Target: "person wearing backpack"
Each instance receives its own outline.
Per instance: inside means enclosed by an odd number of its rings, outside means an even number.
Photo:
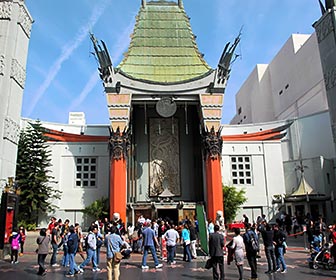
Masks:
[[[18,262],[18,254],[20,247],[21,237],[20,233],[16,232],[16,230],[14,229],[9,239],[9,243],[11,244],[11,263],[14,264],[14,263],[17,264]],[[15,257],[15,261],[14,259]]]
[[[284,253],[286,249],[286,234],[280,229],[278,224],[275,224],[274,227],[274,237],[273,242],[275,246],[276,266],[276,272],[287,273],[287,267],[284,258]],[[280,263],[282,267],[282,269],[281,270]]]
[[[258,237],[253,228],[252,228],[250,223],[249,222],[246,226],[246,231],[243,237],[244,242],[245,246],[246,255],[248,262],[249,265],[251,269],[251,280],[254,279],[258,279],[257,270],[257,256],[259,249],[259,242]]]
[[[82,271],[85,266],[89,264],[92,259],[93,268],[92,271],[96,272],[100,271],[100,269],[97,265],[97,263],[96,256],[97,256],[96,252],[97,246],[97,242],[96,235],[98,231],[98,226],[96,225],[94,225],[90,227],[88,236],[87,236],[85,241],[86,245],[87,257],[83,263],[81,263],[79,267],[81,271]]]
[[[79,239],[77,233],[75,232],[75,228],[72,224],[69,228],[69,233],[67,241],[68,252],[69,260],[69,270],[67,274],[66,273],[66,277],[72,277],[75,275],[73,274],[78,274],[83,272],[77,265],[75,262],[75,256],[78,249]]]

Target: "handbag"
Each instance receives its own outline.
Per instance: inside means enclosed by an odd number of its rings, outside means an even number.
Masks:
[[[114,254],[113,259],[115,263],[118,263],[122,260],[123,256],[120,252],[114,252]]]
[[[206,261],[205,266],[205,268],[208,269],[212,268],[212,259],[210,258]]]

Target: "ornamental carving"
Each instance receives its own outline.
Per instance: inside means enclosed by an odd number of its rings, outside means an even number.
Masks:
[[[0,75],[4,75],[5,69],[5,57],[4,55],[0,55]]]
[[[334,67],[330,69],[325,73],[324,77],[326,88],[326,90],[329,90],[336,86],[336,66],[334,66]]]
[[[328,35],[328,34],[334,30],[333,25],[332,17],[331,14],[329,14],[319,23],[321,24],[316,25],[315,31],[316,29],[317,38],[319,43],[325,39]]]
[[[15,121],[8,117],[7,116],[4,120],[4,134],[3,138],[6,139],[15,144],[17,144],[19,139],[20,132],[20,128],[19,124],[15,122]]]
[[[171,195],[177,196],[181,196],[180,177],[180,168],[179,133],[179,127],[178,120],[176,119],[150,118],[149,127],[149,167],[150,183],[149,196],[158,196],[165,190],[169,191]]]
[[[21,26],[23,30],[26,34],[29,39],[30,37],[32,25],[32,21],[28,13],[27,12],[26,8],[24,6],[20,6],[20,11],[18,21],[19,25]]]
[[[114,130],[112,129],[110,138],[109,142],[110,146],[110,150],[112,159],[117,160],[124,158],[126,159],[130,148],[130,131],[125,129],[122,133],[119,128],[119,126],[116,131],[112,131]]]
[[[207,130],[203,132],[202,139],[203,137],[203,144],[206,157],[211,157],[209,158],[213,159],[221,158],[223,141],[221,135],[221,128],[216,132],[213,126],[210,131]]]
[[[25,75],[25,71],[24,69],[16,59],[12,59],[11,69],[11,73],[10,75],[17,83],[23,90],[24,88],[26,76]]]
[[[0,5],[0,19],[10,19],[10,18],[12,11],[12,3],[8,2],[2,2]]]

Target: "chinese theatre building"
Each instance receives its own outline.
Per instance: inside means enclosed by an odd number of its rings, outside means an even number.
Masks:
[[[110,178],[109,187],[110,213],[119,212],[123,220],[134,221],[142,214],[147,217],[169,217],[176,222],[186,216],[193,217],[196,213],[196,205],[204,205],[207,217],[215,219],[217,210],[223,211],[223,201],[221,167],[221,156],[222,139],[220,135],[220,125],[225,86],[230,72],[229,65],[235,48],[239,41],[239,36],[233,44],[227,44],[221,57],[217,69],[211,69],[199,51],[186,13],[181,0],[177,2],[165,1],[147,1],[143,0],[136,21],[128,49],[119,65],[115,67],[112,63],[106,46],[103,41],[98,41],[91,33],[91,37],[100,66],[99,71],[105,89],[110,121]]]

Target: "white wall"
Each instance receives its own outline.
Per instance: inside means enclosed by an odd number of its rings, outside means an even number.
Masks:
[[[252,167],[253,181],[252,185],[234,185],[238,190],[242,189],[246,190],[246,196],[249,200],[242,206],[243,210],[237,214],[236,220],[241,220],[242,213],[246,214],[252,219],[263,213],[270,219],[275,214],[277,205],[272,205],[272,195],[285,193],[285,186],[282,162],[281,143],[280,141],[250,141],[232,142],[224,141],[222,153],[222,179],[224,185],[232,185],[231,166],[230,157],[239,155],[246,156],[251,156],[252,162]],[[260,125],[255,125],[255,130],[260,129]],[[226,134],[224,126],[224,130],[223,134]],[[258,207],[262,209],[260,213]]]
[[[328,108],[322,70],[316,36],[314,32],[313,35],[293,34],[287,41],[270,63],[269,65],[257,65],[240,89],[236,95],[236,114],[230,124],[240,124],[265,122],[269,121],[290,119],[297,117],[301,117],[327,110]],[[242,108],[242,113],[238,115],[238,108]]]

